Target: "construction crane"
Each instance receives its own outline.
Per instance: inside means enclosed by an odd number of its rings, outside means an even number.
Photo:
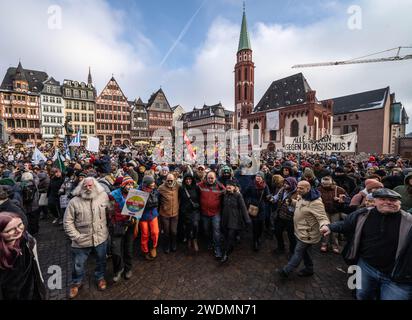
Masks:
[[[311,67],[330,66],[365,63],[385,62],[392,61],[400,61],[410,59],[412,59],[412,54],[401,56],[400,55],[401,48],[402,49],[412,48],[412,46],[407,47],[399,47],[386,50],[368,55],[361,57],[345,61],[327,62],[318,63],[300,64],[292,66],[292,68],[302,68]],[[397,50],[396,56],[382,58],[366,59],[365,58],[376,55],[392,51]]]

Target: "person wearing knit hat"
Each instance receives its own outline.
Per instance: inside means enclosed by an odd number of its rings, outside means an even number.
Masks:
[[[154,260],[157,256],[157,250],[159,235],[159,227],[158,218],[159,214],[158,210],[159,204],[159,194],[157,190],[154,178],[150,175],[144,176],[140,190],[149,194],[143,214],[139,221],[139,229],[141,233],[141,250],[144,256],[148,260]],[[149,237],[152,241],[152,248],[149,252]]]
[[[177,229],[178,223],[179,205],[179,201],[180,187],[177,183],[175,176],[172,174],[168,174],[164,183],[158,188],[160,205],[159,209],[160,219],[161,224],[163,227],[163,240],[164,238],[163,249],[167,255],[170,251],[176,252],[177,248]]]
[[[113,271],[114,275],[113,279],[114,283],[119,282],[123,273],[126,280],[130,279],[132,275],[133,244],[134,236],[137,232],[138,224],[136,219],[128,216],[122,215],[122,211],[127,199],[129,191],[133,188],[135,181],[129,176],[124,176],[119,188],[113,191],[109,195],[109,199],[111,203],[109,211],[110,225],[109,229],[111,236],[111,247],[113,266]]]
[[[288,177],[284,179],[283,186],[273,197],[272,202],[277,206],[277,213],[273,220],[274,229],[274,233],[277,240],[277,248],[273,252],[276,254],[285,254],[285,243],[283,237],[284,232],[286,230],[289,241],[289,256],[293,254],[296,244],[296,238],[294,232],[294,225],[293,220],[296,202],[298,195],[296,188],[297,188],[297,180],[293,177]]]
[[[21,192],[23,203],[23,208],[27,216],[28,220],[28,232],[32,235],[37,235],[39,228],[40,211],[38,201],[39,203],[39,194],[37,184],[34,180],[33,174],[30,172],[24,172],[21,177]]]
[[[250,212],[253,212],[252,216],[251,216],[253,228],[252,227],[253,235],[253,247],[254,251],[259,251],[260,248],[261,238],[263,231],[264,222],[268,213],[267,212],[269,209],[267,205],[268,201],[268,197],[270,192],[268,187],[265,181],[265,176],[263,172],[259,171],[256,175],[254,181],[249,185],[245,191],[244,196],[245,201]]]
[[[223,255],[220,261],[221,263],[225,263],[228,259],[230,254],[233,250],[236,242],[236,234],[246,227],[247,224],[251,224],[251,217],[250,219],[242,194],[236,191],[236,182],[231,179],[227,181],[226,190],[223,196],[222,203],[221,224],[224,237]]]
[[[126,175],[127,176],[124,176],[122,181],[121,184],[121,188],[128,189],[134,188],[133,187],[135,183],[134,181],[130,176]]]
[[[155,178],[154,180],[153,176],[147,175],[143,177],[142,184],[145,187],[150,187],[154,182],[155,184]]]
[[[367,195],[378,189],[383,188],[383,184],[380,182],[374,179],[367,179],[365,182],[365,189],[360,191],[359,193],[354,196],[353,197],[349,205],[351,209],[357,209],[365,203]]]

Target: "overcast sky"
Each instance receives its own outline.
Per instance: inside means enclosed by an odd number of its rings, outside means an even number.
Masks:
[[[243,0],[155,0],[151,1],[75,0],[6,1],[0,0],[0,10],[3,14],[0,20],[0,73],[4,75],[8,67],[17,65],[20,58],[25,68],[45,71],[58,80],[69,79],[86,81],[89,65],[98,91],[102,89],[113,74],[130,100],[140,97],[146,102],[152,93],[162,87],[172,105],[181,104],[187,111],[196,106],[221,102],[229,109],[234,109],[233,72],[239,38]],[[272,81],[301,71],[320,100],[389,86],[406,108],[412,119],[412,60],[393,62],[300,69],[290,69],[293,64],[351,59],[400,46],[412,46],[412,0],[380,0],[336,1],[330,0],[298,1],[248,0],[246,4],[248,24],[256,67],[255,74],[255,95],[256,105]],[[348,21],[353,22],[353,13],[347,13],[350,5],[357,5],[361,9],[362,29],[349,28]],[[60,6],[62,19],[60,27],[48,10],[54,5]],[[404,54],[412,54],[412,49],[405,49]],[[397,53],[390,52],[380,56],[389,56]],[[412,122],[408,131],[412,131]]]

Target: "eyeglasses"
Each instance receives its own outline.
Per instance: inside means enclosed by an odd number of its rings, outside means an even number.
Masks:
[[[204,171],[206,169],[200,168],[197,169],[200,171]]]
[[[168,182],[174,182],[174,180],[165,180]]]
[[[16,227],[12,228],[8,230],[3,231],[3,233],[5,233],[9,235],[13,234],[15,230],[16,231],[20,231],[20,232],[24,230],[24,225],[25,224],[21,223]]]

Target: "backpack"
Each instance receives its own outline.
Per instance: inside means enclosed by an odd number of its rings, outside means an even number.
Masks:
[[[29,203],[33,201],[35,197],[35,193],[36,193],[35,187],[33,184],[29,185],[25,184],[22,188],[22,197],[23,203]]]

